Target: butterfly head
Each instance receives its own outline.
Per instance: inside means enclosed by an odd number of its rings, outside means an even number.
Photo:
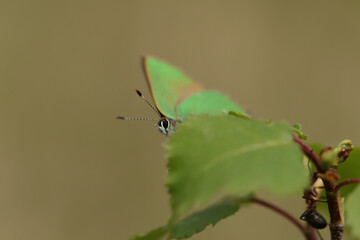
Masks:
[[[168,135],[176,130],[176,125],[182,121],[178,120],[175,120],[171,118],[165,116],[144,97],[141,92],[137,89],[136,90],[137,94],[157,113],[160,118],[160,120],[153,118],[136,118],[128,117],[116,116],[117,119],[128,120],[152,120],[159,121],[155,125],[162,134],[166,136],[170,136]]]
[[[172,132],[175,131],[175,126],[176,122],[173,119],[165,117],[162,117],[155,126],[156,126],[161,133],[167,136]]]

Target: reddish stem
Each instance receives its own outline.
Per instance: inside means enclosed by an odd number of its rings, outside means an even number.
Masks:
[[[342,215],[341,204],[342,206],[341,199],[342,199],[339,192],[335,191],[336,185],[337,187],[335,178],[331,178],[331,174],[330,173],[330,178],[327,178],[326,176],[322,178],[325,188],[326,195],[330,217],[330,221],[329,226],[331,234],[331,239],[334,240],[341,240],[342,238],[343,233],[344,229],[344,220]]]
[[[305,235],[306,239],[311,240],[313,240],[314,239],[304,226],[302,225],[298,219],[294,217],[284,210],[278,207],[271,203],[265,201],[261,199],[255,197],[250,200],[254,203],[256,203],[266,207],[276,212],[286,218],[291,222]]]
[[[340,188],[348,184],[359,183],[360,183],[360,178],[355,178],[351,179],[348,179],[343,181],[336,185],[335,190],[334,188],[334,192],[340,191],[339,190]]]
[[[298,143],[300,146],[305,155],[312,161],[316,168],[318,173],[324,173],[324,172],[321,166],[319,158],[315,152],[305,143],[299,138],[298,137],[294,135],[293,137],[294,141]]]
[[[360,179],[348,179],[336,185],[336,181],[340,178],[336,173],[336,169],[330,169],[326,172],[322,169],[319,158],[309,146],[296,136],[293,136],[294,141],[298,143],[304,153],[314,164],[317,170],[318,175],[323,181],[327,198],[328,207],[330,215],[330,221],[329,226],[332,240],[341,240],[343,235],[344,227],[344,220],[342,214],[342,199],[340,194],[338,190],[343,186],[352,183],[360,183]],[[306,235],[309,238],[310,234]]]
[[[306,225],[307,232],[307,236],[306,234],[307,239],[312,240],[317,240],[316,232],[314,228],[308,223]]]

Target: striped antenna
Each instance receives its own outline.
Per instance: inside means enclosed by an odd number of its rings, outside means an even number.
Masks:
[[[143,95],[140,91],[141,90],[136,89],[137,94],[153,109],[160,117],[164,117],[163,116],[159,111],[159,110],[152,105]]]
[[[160,119],[150,118],[137,118],[129,117],[115,116],[116,119],[127,120],[148,120],[157,121]]]
[[[159,111],[159,110],[152,105],[143,95],[140,91],[141,90],[136,89],[137,94],[154,110],[160,117],[161,119],[163,116]],[[127,120],[146,120],[159,121],[159,119],[151,118],[143,118],[129,117],[115,116],[116,119]]]

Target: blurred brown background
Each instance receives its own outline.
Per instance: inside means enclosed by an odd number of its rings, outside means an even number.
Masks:
[[[185,1],[108,1],[84,1],[4,0],[0,5],[0,239],[8,240],[60,240],[126,239],[136,233],[146,231],[165,223],[170,215],[167,192],[164,186],[166,167],[164,143],[166,139],[153,126],[153,122],[123,122],[114,119],[114,115],[156,117],[152,111],[133,91],[138,87],[150,98],[140,65],[140,55],[151,54],[172,63],[209,88],[217,89],[229,95],[256,118],[279,120],[286,120],[290,123],[301,123],[310,140],[334,144],[347,137],[358,144],[360,140],[359,80],[360,72],[360,1]],[[279,216],[259,206],[247,208],[191,239],[304,239],[297,229]],[[288,199],[271,197],[277,203],[298,217],[302,213],[304,205],[299,196]],[[328,239],[327,229],[321,232]]]

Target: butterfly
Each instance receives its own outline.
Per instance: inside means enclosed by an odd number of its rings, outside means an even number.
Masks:
[[[178,125],[182,123],[187,118],[192,115],[204,114],[217,115],[226,112],[232,111],[248,117],[244,110],[224,95],[216,91],[206,90],[199,84],[193,81],[180,70],[169,64],[154,57],[147,56],[142,58],[142,64],[146,79],[151,92],[155,107],[148,101],[138,89],[136,89],[137,94],[150,105],[159,116],[161,120],[149,118],[132,118],[116,116],[117,119],[130,120],[158,120],[156,126],[160,132],[166,136],[175,131]]]

